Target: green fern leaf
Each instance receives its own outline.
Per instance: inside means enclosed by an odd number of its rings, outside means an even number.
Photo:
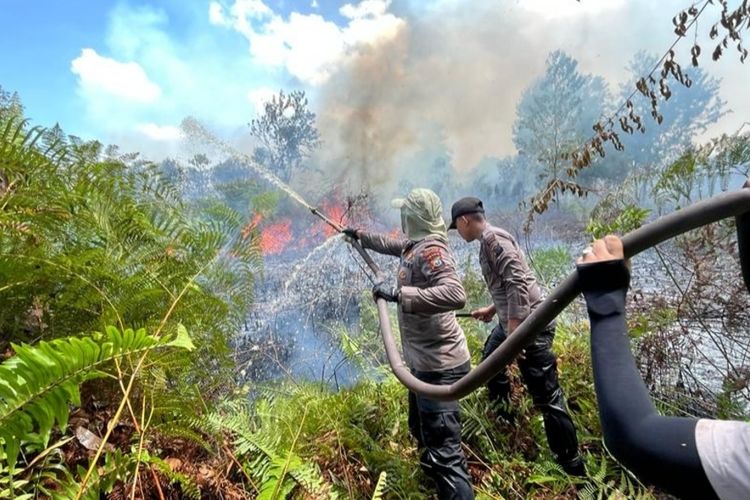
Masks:
[[[35,346],[13,344],[16,355],[0,364],[0,451],[4,452],[10,471],[14,469],[21,441],[35,440],[46,446],[52,428],[56,423],[64,431],[68,421],[69,403],[80,404],[79,385],[87,380],[104,376],[102,369],[107,363],[126,355],[135,354],[167,343],[148,334],[145,329],[120,331],[114,327],[108,327],[104,333],[97,332],[87,337],[74,337],[41,342]]]
[[[383,470],[380,474],[377,482],[372,496],[372,500],[382,500],[387,490],[387,472]]]

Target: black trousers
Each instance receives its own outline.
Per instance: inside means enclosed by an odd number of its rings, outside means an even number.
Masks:
[[[437,401],[409,392],[409,430],[416,440],[421,451],[420,464],[426,475],[435,481],[439,500],[458,500],[473,499],[474,497],[465,457],[461,447],[461,426],[458,401]],[[450,370],[426,372],[412,370],[413,374],[419,379],[432,384],[443,385],[451,384],[470,371],[470,361]]]
[[[532,397],[534,404],[542,413],[545,430],[549,446],[559,463],[565,466],[579,460],[578,445],[575,427],[567,411],[564,396],[558,380],[557,359],[551,348],[554,337],[554,326],[538,335],[532,344],[525,349],[525,359],[518,358],[518,363],[524,384]],[[511,387],[507,369],[490,380],[487,385],[491,399],[503,409],[507,409],[510,402]],[[502,325],[497,325],[485,343],[482,359],[487,357],[504,342],[507,336]]]

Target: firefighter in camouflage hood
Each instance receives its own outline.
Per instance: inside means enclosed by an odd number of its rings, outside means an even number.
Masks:
[[[405,362],[415,376],[428,383],[446,385],[453,383],[470,371],[470,357],[465,336],[455,317],[454,311],[465,306],[466,295],[457,273],[454,258],[449,248],[441,201],[435,193],[427,189],[413,189],[406,198],[393,200],[393,206],[400,209],[402,228],[405,238],[395,238],[348,228],[343,232],[350,238],[359,240],[364,248],[400,258],[396,287],[381,282],[372,290],[375,296],[397,304],[399,325]],[[422,451],[420,463],[426,475],[435,481],[440,499],[473,499],[471,482],[461,444],[461,427],[458,401],[437,401],[409,392],[409,429]]]

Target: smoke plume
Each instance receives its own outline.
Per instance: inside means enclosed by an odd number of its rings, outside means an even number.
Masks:
[[[635,9],[618,0],[589,12],[583,4],[570,0],[569,5],[559,6],[570,10],[570,16],[557,17],[523,6],[518,2],[441,2],[436,8],[415,7],[414,11],[403,13],[407,20],[395,36],[356,54],[321,90],[319,105],[319,123],[325,143],[319,161],[334,178],[355,185],[396,187],[399,178],[429,174],[430,156],[426,151],[442,151],[451,156],[453,165],[460,175],[488,156],[498,157],[513,153],[512,131],[516,105],[526,87],[544,71],[546,57],[551,51],[562,48],[578,59],[582,70],[603,75],[613,84],[613,76],[622,78],[627,60],[640,46],[636,41],[644,28],[636,27],[615,43],[606,35],[613,27],[635,16]],[[653,39],[668,39],[670,35],[669,18],[656,28],[656,22],[647,27],[664,34]],[[566,0],[549,3],[551,12]],[[611,51],[611,58],[601,58],[602,50]]]

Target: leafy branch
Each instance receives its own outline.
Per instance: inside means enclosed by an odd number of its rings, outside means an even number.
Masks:
[[[650,72],[638,79],[632,92],[612,114],[593,125],[594,135],[577,148],[561,156],[570,163],[565,171],[572,180],[583,170],[592,166],[595,159],[605,157],[607,143],[617,151],[623,151],[624,147],[616,127],[623,133],[632,134],[636,132],[645,133],[644,119],[635,110],[633,99],[638,94],[649,101],[651,118],[660,126],[664,118],[659,109],[660,102],[669,100],[672,95],[670,79],[689,89],[693,82],[675,57],[675,48],[694,25],[696,38],[691,49],[691,64],[697,68],[702,51],[697,41],[697,22],[710,4],[721,8],[721,19],[709,29],[710,40],[720,40],[715,47],[712,56],[713,61],[718,60],[731,43],[735,43],[743,64],[749,52],[743,45],[742,31],[750,29],[750,2],[744,0],[736,9],[729,11],[728,0],[704,0],[700,8],[695,4],[673,17],[674,31],[677,37]],[[530,206],[524,228],[528,233],[536,215],[544,213],[558,196],[567,191],[583,197],[587,189],[580,187],[572,190],[571,183],[559,182],[555,179],[529,201]]]

